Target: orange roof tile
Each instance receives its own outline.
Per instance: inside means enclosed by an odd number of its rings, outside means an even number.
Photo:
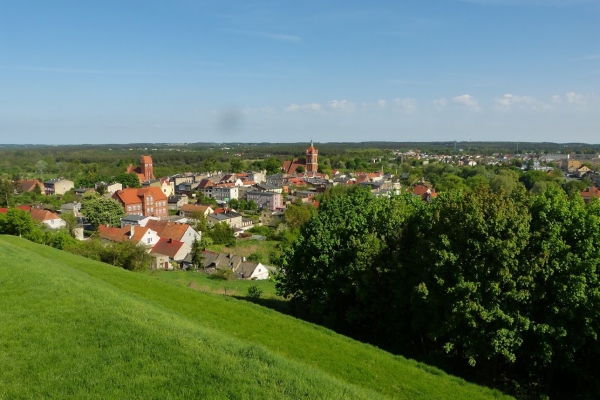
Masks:
[[[174,258],[177,253],[181,248],[184,244],[182,241],[174,240],[163,238],[162,237],[152,249],[152,252],[169,256],[170,258]]]
[[[34,208],[30,210],[31,217],[33,218],[33,219],[41,222],[54,219],[59,219],[59,216],[56,214],[47,210]]]
[[[161,221],[151,220],[147,222],[146,227],[155,231],[156,231],[159,237],[168,239],[181,240],[190,226],[191,225],[186,224],[176,223],[165,221]]]

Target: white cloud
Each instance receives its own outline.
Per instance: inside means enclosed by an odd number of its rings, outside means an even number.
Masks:
[[[432,104],[435,106],[441,107],[445,107],[448,103],[446,99],[444,98],[439,98],[441,99],[437,99],[433,100]]]
[[[479,105],[479,101],[475,98],[472,96],[468,94],[463,94],[465,95],[456,96],[452,98],[452,102],[457,105],[465,107],[473,111],[480,111],[481,109]]]
[[[411,113],[415,111],[417,107],[417,101],[414,99],[405,99],[397,98],[392,101],[392,106],[393,110],[398,111],[402,111],[407,113]]]
[[[316,111],[321,109],[321,105],[317,103],[310,103],[302,105],[299,105],[294,103],[289,106],[285,108],[285,111],[292,112],[303,110],[311,110]]]
[[[381,99],[377,101],[377,106],[381,108],[385,108],[387,104],[386,100],[382,99]]]
[[[554,104],[560,104],[562,101],[562,99],[560,95],[553,95],[551,98],[551,102]]]
[[[345,100],[337,101],[339,100],[333,100],[328,103],[329,108],[336,110],[349,111],[354,111],[356,107],[356,104],[352,102]]]
[[[584,95],[573,92],[570,92],[565,95],[567,103],[572,104],[583,106],[586,106],[588,103],[588,96],[584,96]]]
[[[510,110],[514,106],[521,108],[535,108],[537,101],[533,97],[529,96],[524,96],[509,94],[505,94],[503,97],[496,99],[496,107],[502,111],[506,111]]]

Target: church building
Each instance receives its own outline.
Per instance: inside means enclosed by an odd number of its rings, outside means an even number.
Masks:
[[[136,168],[130,164],[125,172],[130,173],[135,173],[138,177],[141,182],[155,179],[153,171],[153,164],[151,156],[147,155],[142,155],[140,161],[140,166]]]
[[[312,140],[310,146],[306,151],[306,156],[305,160],[301,160],[296,158],[291,161],[284,161],[282,168],[286,174],[293,174],[299,172],[297,168],[301,167],[307,175],[313,175],[317,174],[318,170],[318,150],[314,146]]]

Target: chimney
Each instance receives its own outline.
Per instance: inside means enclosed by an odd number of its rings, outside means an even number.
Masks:
[[[172,243],[173,242],[172,238],[169,238],[168,241],[168,243]]]
[[[136,226],[132,225],[130,227],[130,237],[133,237],[135,232],[135,227]]]

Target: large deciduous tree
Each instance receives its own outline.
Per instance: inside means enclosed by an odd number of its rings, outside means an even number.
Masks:
[[[95,193],[90,193],[83,196],[81,212],[85,215],[88,221],[92,224],[97,227],[100,225],[115,226],[120,226],[120,219],[124,217],[125,213],[122,205],[113,199],[109,199],[99,196]]]

